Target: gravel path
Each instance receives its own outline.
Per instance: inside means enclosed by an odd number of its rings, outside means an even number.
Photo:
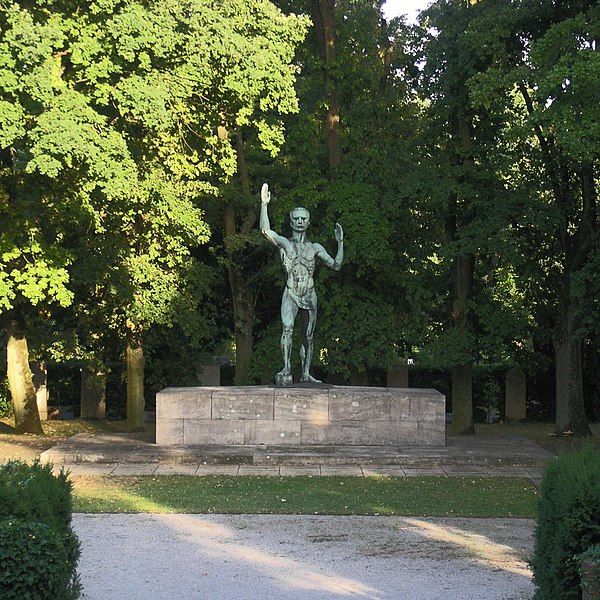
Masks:
[[[479,519],[337,516],[137,514],[133,515],[93,515],[75,514],[74,526],[82,544],[82,556],[79,568],[87,600],[99,600],[294,599],[378,599],[511,600],[531,598],[534,589],[525,559],[531,554],[533,521],[522,519]]]

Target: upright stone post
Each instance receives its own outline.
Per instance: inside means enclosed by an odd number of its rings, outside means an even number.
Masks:
[[[505,387],[505,416],[506,420],[522,420],[526,418],[526,376],[522,369],[516,367],[508,370],[506,374]]]
[[[409,388],[409,376],[408,367],[406,359],[398,359],[400,360],[387,371],[387,388]]]
[[[105,400],[106,394],[106,373],[90,367],[86,366],[81,369],[80,417],[84,419],[104,419],[106,414],[106,404]]]
[[[199,365],[198,373],[198,377],[200,385],[203,386],[213,387],[221,385],[220,368],[221,366],[219,362],[203,363]]]
[[[31,362],[30,366],[32,374],[32,379],[36,394],[37,407],[38,409],[40,420],[47,420],[48,416],[48,401],[47,372],[45,364],[41,361]]]

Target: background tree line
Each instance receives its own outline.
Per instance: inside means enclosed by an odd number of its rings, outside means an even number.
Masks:
[[[437,0],[421,16],[418,25],[383,18],[381,0],[247,0],[162,2],[123,0],[19,2],[0,1],[0,19],[0,318],[7,340],[8,375],[18,431],[39,430],[28,363],[35,358],[48,362],[57,386],[82,365],[96,372],[108,370],[113,409],[127,415],[130,430],[142,428],[144,403],[151,407],[157,388],[196,383],[198,363],[215,354],[230,354],[236,383],[269,382],[279,359],[279,305],[283,283],[278,258],[257,230],[258,191],[265,180],[273,191],[272,224],[287,235],[287,211],[301,204],[311,212],[312,238],[331,249],[335,221],[344,225],[347,253],[341,274],[318,271],[317,369],[328,381],[384,385],[383,373],[400,359],[411,358],[424,387],[447,383],[455,433],[473,433],[473,395],[497,394],[493,374],[519,364],[536,385],[539,415],[555,418],[558,432],[588,433],[587,420],[599,414],[600,257],[597,220],[600,61],[597,47],[600,7],[595,1]]]

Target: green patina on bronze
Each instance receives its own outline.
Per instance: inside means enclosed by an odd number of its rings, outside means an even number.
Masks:
[[[303,342],[300,350],[302,365],[301,383],[321,383],[309,374],[313,355],[313,343],[317,312],[317,299],[313,277],[317,257],[321,259],[327,266],[337,271],[341,268],[343,257],[343,230],[339,224],[335,224],[335,237],[338,244],[338,249],[335,259],[329,255],[322,245],[308,241],[306,237],[306,231],[310,223],[310,214],[305,208],[297,207],[290,212],[290,224],[293,230],[292,237],[288,239],[272,231],[270,227],[267,208],[271,198],[267,183],[262,185],[261,198],[260,229],[267,239],[279,248],[282,262],[287,277],[286,286],[282,299],[281,310],[283,329],[281,340],[281,348],[285,367],[276,375],[276,385],[287,386],[292,384],[291,361],[292,336],[295,319],[299,311],[304,315]]]

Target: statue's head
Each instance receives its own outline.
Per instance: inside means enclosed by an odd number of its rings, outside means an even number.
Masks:
[[[290,211],[290,224],[293,230],[299,232],[304,232],[308,227],[310,223],[310,215],[307,209],[301,207],[297,207]]]

